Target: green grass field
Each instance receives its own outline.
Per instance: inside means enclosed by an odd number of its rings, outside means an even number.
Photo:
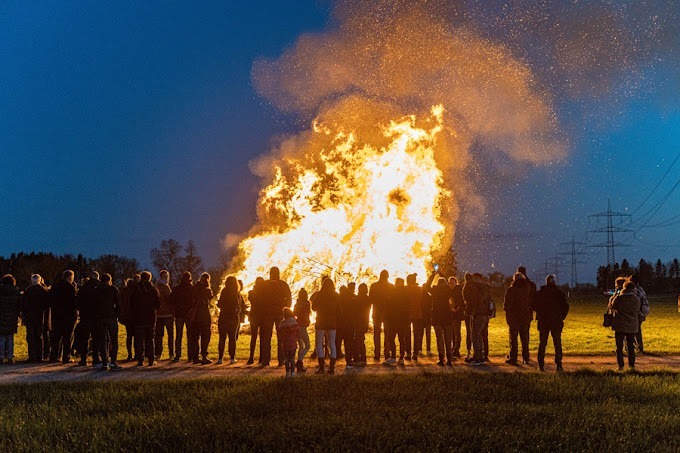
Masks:
[[[318,376],[289,380],[264,377],[144,382],[80,383],[2,386],[0,396],[0,451],[270,451],[274,450],[401,451],[461,450],[472,451],[678,451],[680,447],[680,380],[677,374],[620,375],[585,373],[539,374],[474,373],[385,376]]]
[[[571,297],[570,302],[570,313],[566,320],[563,335],[563,347],[565,355],[609,355],[615,350],[613,330],[601,327],[602,314],[606,305],[606,296],[596,297],[591,296],[586,298]],[[651,298],[651,314],[643,324],[646,352],[654,354],[680,354],[680,315],[675,297]],[[497,317],[490,321],[489,330],[490,351],[492,356],[506,356],[508,349],[507,328],[501,307]],[[15,338],[15,356],[19,361],[27,358],[24,327],[20,327],[19,332]],[[245,327],[237,343],[237,359],[247,359],[250,337]],[[120,348],[119,359],[125,358],[125,329],[121,325],[119,342]],[[216,358],[218,338],[215,329],[210,344],[210,356]],[[538,336],[534,321],[531,333],[531,349],[535,352],[538,346]],[[372,333],[366,336],[367,353],[369,357],[373,355],[373,342]],[[432,332],[432,351],[436,352],[436,342]],[[310,337],[313,343],[313,328],[310,328]],[[163,358],[167,357],[167,339]],[[186,340],[182,357],[186,357]],[[497,306],[502,307],[502,300],[497,300]],[[553,350],[549,341],[548,354]]]

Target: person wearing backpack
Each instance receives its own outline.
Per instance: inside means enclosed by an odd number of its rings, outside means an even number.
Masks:
[[[639,278],[636,274],[630,277],[630,281],[635,285],[636,294],[640,301],[640,313],[638,317],[638,331],[635,337],[635,341],[634,343],[637,350],[642,354],[644,353],[642,330],[641,326],[650,312],[649,302],[645,291],[639,283]]]
[[[618,370],[622,371],[624,367],[624,340],[627,346],[628,363],[631,370],[635,370],[635,349],[634,342],[639,326],[640,300],[638,296],[636,285],[632,281],[628,281],[624,284],[623,291],[612,300],[609,305],[609,309],[613,314],[613,319],[612,328],[615,332],[616,350],[617,356]]]

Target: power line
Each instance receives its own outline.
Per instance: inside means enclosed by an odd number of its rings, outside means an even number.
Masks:
[[[678,153],[675,158],[661,178],[657,184],[642,202],[636,209],[631,212],[631,216],[638,212],[651,197],[660,186],[673,167],[677,162],[680,158],[680,153]]]
[[[578,285],[577,266],[579,264],[585,264],[585,261],[579,260],[579,256],[586,255],[588,254],[580,250],[587,244],[581,242],[575,241],[572,235],[572,241],[565,243],[561,243],[560,246],[568,248],[568,251],[560,253],[559,255],[564,256],[570,256],[571,272],[571,287],[574,288]]]
[[[589,220],[602,218],[606,219],[606,227],[593,229],[588,231],[590,233],[606,233],[606,241],[599,243],[589,245],[590,247],[601,248],[606,248],[607,252],[607,266],[613,265],[616,261],[615,256],[616,247],[630,246],[615,240],[616,234],[629,233],[633,233],[633,230],[622,228],[614,225],[614,219],[620,219],[618,223],[620,224],[627,220],[630,224],[631,215],[612,211],[611,206],[611,202],[609,199],[607,211],[588,216]]]

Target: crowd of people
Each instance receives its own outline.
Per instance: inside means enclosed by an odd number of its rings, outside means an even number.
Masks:
[[[289,285],[281,279],[279,268],[273,267],[267,280],[259,276],[245,298],[243,283],[233,276],[227,277],[217,298],[216,310],[212,310],[213,293],[209,274],[203,273],[195,283],[190,272],[185,272],[176,286],[170,287],[170,274],[163,270],[154,284],[151,272],[142,272],[127,280],[120,290],[113,285],[111,275],[94,272],[79,287],[74,280],[74,273],[68,269],[51,287],[47,287],[39,274],[32,275],[32,284],[22,292],[11,275],[4,275],[0,289],[0,361],[14,363],[13,347],[19,316],[25,325],[29,362],[71,362],[73,357],[79,357],[79,365],[86,366],[90,356],[94,368],[118,370],[118,323],[125,327],[127,360],[152,366],[163,356],[166,336],[169,359],[181,361],[183,336],[186,327],[188,361],[194,364],[211,364],[208,349],[211,339],[213,316],[217,312],[218,350],[217,364],[222,364],[227,351],[229,363],[236,363],[236,342],[247,315],[251,334],[248,364],[254,364],[257,342],[259,338],[258,364],[267,367],[272,359],[272,337],[276,331],[278,364],[285,367],[287,377],[306,371],[304,361],[312,346],[308,331],[314,313],[314,347],[310,358],[318,360],[317,373],[334,374],[337,359],[344,359],[347,368],[367,366],[366,337],[372,331],[375,360],[390,365],[419,360],[424,353],[431,355],[431,331],[434,330],[439,366],[446,367],[459,358],[476,367],[489,360],[488,323],[496,311],[490,288],[481,275],[466,273],[462,282],[434,271],[423,285],[418,284],[416,273],[391,281],[385,269],[372,285],[351,283],[337,287],[328,275],[321,278],[318,290],[309,295],[305,289],[300,289],[294,303]],[[554,344],[556,369],[562,371],[561,334],[569,308],[565,294],[557,287],[554,275],[549,275],[540,290],[527,276],[525,268],[519,266],[505,295],[503,306],[509,334],[509,351],[506,362],[517,366],[520,344],[522,361],[530,364],[529,342],[531,322],[536,318],[539,335],[538,366],[544,371],[546,346],[550,336]],[[623,367],[623,348],[626,341],[630,367],[634,367],[636,347],[642,351],[641,323],[650,310],[644,292],[634,279],[621,278],[607,308],[613,317],[619,367]],[[466,341],[462,341],[463,325]]]

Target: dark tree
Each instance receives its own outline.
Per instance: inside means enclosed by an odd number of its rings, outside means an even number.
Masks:
[[[171,277],[178,281],[178,276],[183,272],[184,264],[183,247],[179,242],[173,239],[166,239],[161,241],[160,246],[151,250],[150,255],[151,261],[158,274],[162,270],[166,270],[170,272]]]

